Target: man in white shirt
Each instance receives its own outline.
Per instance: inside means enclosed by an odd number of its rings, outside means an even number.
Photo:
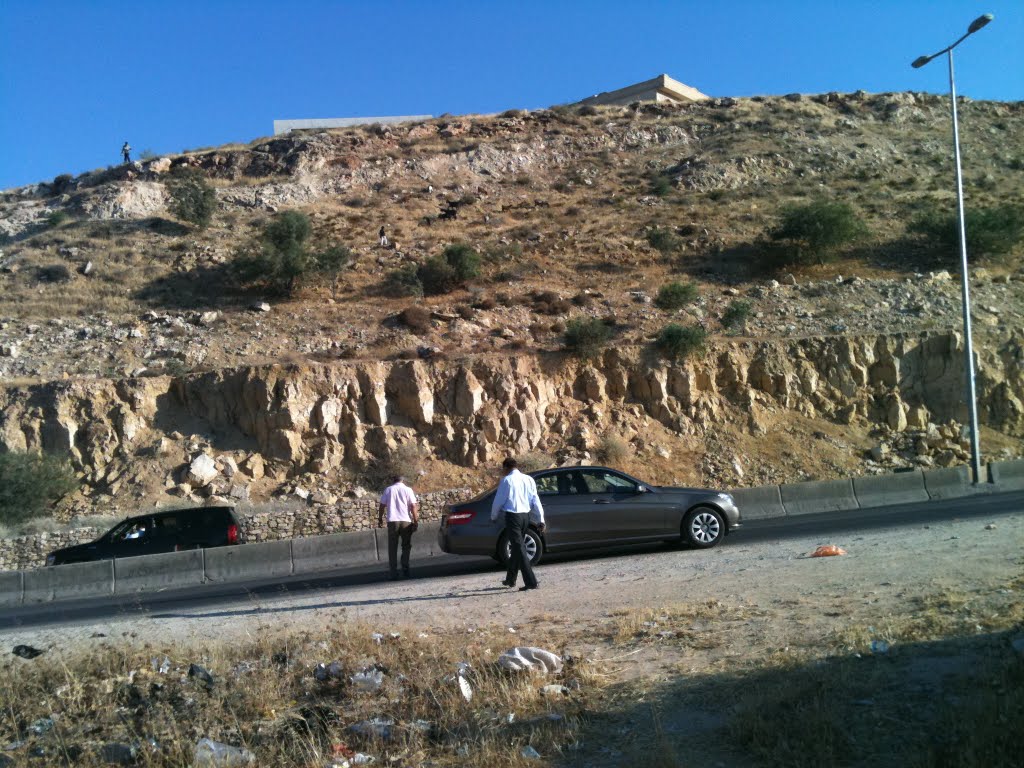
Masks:
[[[411,547],[411,537],[418,527],[418,504],[414,492],[404,483],[402,476],[395,476],[391,485],[384,490],[379,503],[378,526],[383,528],[385,513],[387,517],[389,570],[391,580],[398,580],[398,542],[402,543],[401,562],[403,578],[409,578],[410,574],[409,564]]]
[[[511,545],[511,554],[505,579],[502,584],[514,588],[520,569],[523,575],[524,585],[519,591],[537,589],[539,584],[534,574],[525,542],[526,532],[532,515],[540,533],[545,529],[544,511],[537,492],[536,484],[533,478],[518,471],[516,460],[510,457],[504,460],[502,466],[506,473],[499,485],[492,505],[491,520],[497,521],[500,514],[504,514],[505,532]]]

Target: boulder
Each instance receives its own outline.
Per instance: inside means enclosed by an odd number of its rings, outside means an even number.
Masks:
[[[193,458],[186,473],[186,480],[192,488],[200,488],[208,485],[219,476],[215,463],[212,457],[205,453],[201,453]]]

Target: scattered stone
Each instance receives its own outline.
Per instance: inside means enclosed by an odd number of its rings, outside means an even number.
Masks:
[[[219,475],[213,458],[207,454],[202,453],[193,458],[186,475],[186,481],[194,488],[199,488],[207,486]]]
[[[33,659],[44,653],[43,651],[28,645],[18,644],[12,649],[12,653],[20,658],[29,659]]]
[[[116,765],[131,765],[136,762],[138,755],[138,749],[134,746],[122,743],[112,742],[103,745],[99,751],[99,757],[104,763]]]
[[[389,741],[393,734],[394,720],[383,718],[372,718],[352,725],[348,729],[359,735],[369,738],[375,738],[385,741]]]
[[[566,696],[570,694],[569,690],[566,686],[558,684],[549,684],[540,688],[540,694],[545,697],[558,696]]]
[[[985,526],[985,530],[995,530],[997,526],[993,524],[990,523]]]
[[[80,268],[79,272],[84,276],[89,276],[93,274],[94,270],[94,266],[92,261],[88,261]]]
[[[358,691],[366,693],[374,692],[380,689],[384,680],[384,673],[376,669],[371,668],[353,675],[350,679],[352,683]]]
[[[261,312],[268,312],[271,310],[271,306],[265,302],[258,302],[250,305],[250,309],[254,311]]]

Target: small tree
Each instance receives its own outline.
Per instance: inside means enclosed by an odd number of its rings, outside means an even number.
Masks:
[[[791,262],[799,264],[823,263],[833,257],[840,248],[855,242],[867,234],[867,227],[852,208],[848,204],[821,200],[804,205],[790,207],[783,210],[780,225],[770,232],[772,239],[785,243],[788,247],[788,257]]]
[[[205,229],[211,221],[217,205],[216,192],[201,175],[194,171],[181,172],[168,183],[168,190],[171,197],[171,211],[179,218],[195,225],[201,229]]]
[[[677,324],[669,324],[662,329],[654,342],[654,346],[663,357],[674,361],[683,360],[702,349],[706,339],[706,332],[702,327],[696,326],[687,327]]]
[[[0,457],[0,524],[18,525],[30,519],[44,515],[58,500],[78,486],[71,467],[65,460],[51,455],[40,455],[24,453],[2,453]]]
[[[668,255],[679,249],[680,242],[679,239],[671,230],[660,228],[654,228],[647,233],[646,238],[649,245],[657,250],[664,255]]]
[[[567,349],[580,358],[587,359],[597,356],[611,338],[611,330],[605,322],[597,318],[578,316],[567,323],[564,335],[564,343]]]
[[[660,308],[667,310],[677,310],[687,305],[696,299],[698,291],[696,285],[692,283],[685,283],[674,281],[661,286],[654,303]]]
[[[298,286],[300,281],[307,273],[318,270],[322,263],[320,259],[306,251],[305,241],[309,236],[309,217],[297,211],[287,211],[275,216],[264,228],[261,247],[258,251],[240,255],[233,261],[241,281],[246,284],[256,284],[276,293],[290,295]],[[325,262],[336,263],[341,256],[337,251],[325,252]]]
[[[453,268],[460,281],[466,281],[478,276],[481,262],[481,256],[468,245],[463,243],[457,243],[447,246],[442,255],[447,263]]]
[[[433,256],[421,263],[417,270],[417,276],[426,294],[431,295],[437,295],[447,293],[458,287],[461,282],[454,267],[441,256]]]

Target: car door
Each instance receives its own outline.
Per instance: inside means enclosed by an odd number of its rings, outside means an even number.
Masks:
[[[171,513],[165,513],[154,516],[153,521],[154,525],[152,539],[149,545],[149,553],[175,552],[178,547],[181,536],[180,526],[181,520],[179,515]]]
[[[538,495],[544,508],[546,526],[545,539],[548,550],[555,550],[572,546],[586,540],[589,534],[589,522],[586,506],[581,504],[579,495],[574,491],[571,481],[571,472],[564,470],[556,470],[536,477]]]
[[[586,498],[591,507],[593,532],[596,539],[623,540],[663,536],[665,531],[666,508],[658,493],[646,492],[641,482],[608,469],[584,468],[577,471],[588,492]]]

